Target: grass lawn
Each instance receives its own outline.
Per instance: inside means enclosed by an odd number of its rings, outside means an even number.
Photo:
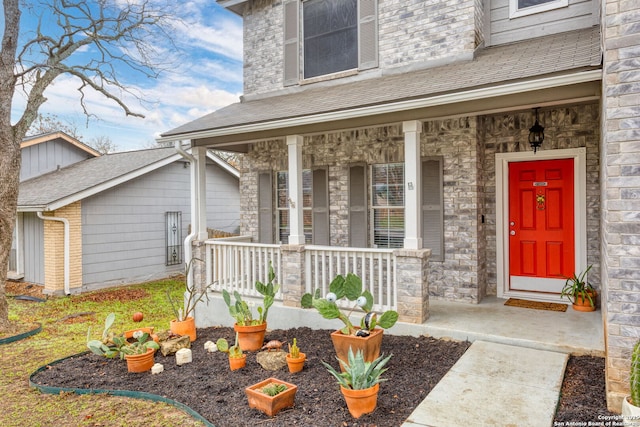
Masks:
[[[23,426],[120,426],[127,427],[139,425],[160,426],[201,426],[187,414],[169,405],[133,399],[100,395],[95,396],[68,394],[59,395],[43,394],[29,387],[28,380],[31,373],[46,363],[86,350],[87,329],[91,328],[92,338],[100,339],[106,315],[112,311],[117,315],[113,330],[118,331],[133,329],[137,326],[154,326],[156,331],[168,329],[170,320],[174,317],[165,293],[168,288],[173,296],[180,298],[184,289],[184,282],[180,280],[166,280],[123,288],[111,289],[69,297],[52,297],[43,302],[25,301],[9,297],[10,320],[25,323],[40,323],[43,331],[29,338],[0,346],[0,393],[2,400],[0,415],[0,425],[4,427]],[[125,289],[130,294],[126,301],[116,300],[117,291]],[[133,323],[132,314],[137,311],[143,312],[145,317],[141,323]]]

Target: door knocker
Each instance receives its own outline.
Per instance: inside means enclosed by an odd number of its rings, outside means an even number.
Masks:
[[[545,208],[545,196],[543,192],[539,192],[536,197],[537,205],[537,209],[540,210],[544,210]]]

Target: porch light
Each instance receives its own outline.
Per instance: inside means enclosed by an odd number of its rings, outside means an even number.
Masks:
[[[539,124],[538,117],[538,111],[539,107],[534,108],[536,118],[533,126],[529,129],[530,131],[529,138],[529,142],[535,154],[538,148],[541,146],[544,139],[544,127]]]

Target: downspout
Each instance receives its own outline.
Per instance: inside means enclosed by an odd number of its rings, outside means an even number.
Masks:
[[[71,294],[69,285],[70,269],[70,240],[69,223],[66,218],[50,216],[44,216],[39,210],[36,215],[43,220],[50,220],[55,221],[62,222],[64,226],[64,291],[67,296]]]
[[[184,150],[181,145],[181,141],[175,141],[174,146],[177,152],[184,158],[191,163],[190,173],[191,183],[191,219],[192,229],[190,234],[185,239],[183,245],[184,249],[186,266],[189,266],[192,256],[192,248],[191,244],[193,240],[198,233],[197,226],[198,223],[197,218],[197,212],[195,200],[197,192],[194,187],[197,186],[197,181],[195,176],[196,170],[196,158]],[[188,286],[190,290],[192,286],[192,273],[190,268],[186,268],[187,276],[186,278]]]

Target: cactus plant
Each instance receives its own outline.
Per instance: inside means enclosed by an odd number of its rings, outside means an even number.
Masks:
[[[633,349],[631,360],[630,380],[631,398],[631,403],[635,406],[640,407],[640,340],[635,345]]]

